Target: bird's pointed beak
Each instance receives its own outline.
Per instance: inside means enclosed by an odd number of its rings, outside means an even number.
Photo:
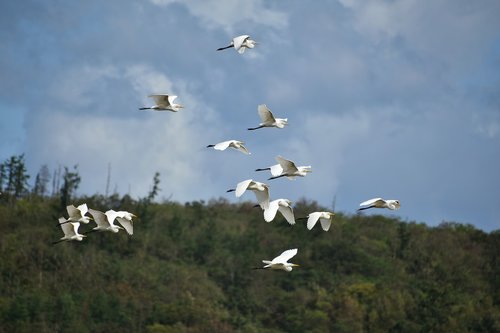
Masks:
[[[132,214],[130,215],[134,218],[138,218],[139,217],[134,214]]]
[[[300,265],[298,264],[292,264],[293,267],[300,267]]]

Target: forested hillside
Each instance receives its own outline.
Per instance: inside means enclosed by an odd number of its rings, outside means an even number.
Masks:
[[[62,237],[61,229],[56,226],[57,218],[65,214],[60,197],[31,195],[16,199],[4,194],[0,198],[0,332],[316,332],[500,332],[500,232],[486,233],[467,225],[448,223],[432,228],[425,225],[381,216],[349,215],[337,214],[329,233],[318,228],[308,232],[302,220],[292,227],[280,216],[271,223],[264,222],[261,210],[253,207],[253,203],[230,204],[223,199],[182,204],[173,202],[155,203],[145,199],[137,201],[116,195],[72,198],[72,204],[86,202],[89,207],[102,210],[113,208],[127,210],[138,215],[134,235],[103,233],[93,233],[81,242],[50,243]],[[302,265],[290,272],[251,269],[262,266],[261,259],[271,259],[286,249],[296,247],[300,250],[292,262]],[[295,204],[295,216],[303,216],[319,208],[315,203],[303,201]],[[83,231],[93,227],[93,223],[81,226]]]
[[[0,165],[0,332],[176,332],[409,332],[500,332],[500,231],[486,233],[469,225],[448,223],[432,228],[425,225],[377,215],[347,215],[337,212],[330,230],[326,233],[319,228],[308,231],[303,220],[291,227],[280,214],[271,224],[264,221],[262,211],[251,202],[230,205],[224,198],[207,202],[154,202],[160,190],[160,175],[156,173],[148,196],[137,200],[116,194],[85,197],[75,195],[81,180],[77,166],[59,168],[52,173],[43,165],[30,186],[23,155],[10,157]],[[135,223],[134,234],[91,233],[81,242],[67,242],[51,245],[64,235],[57,223],[58,217],[67,216],[66,205],[83,203],[97,210],[126,210],[139,216]],[[262,259],[271,259],[290,248],[299,248],[292,262],[301,265],[290,272],[251,269],[262,266]],[[294,204],[296,218],[326,208],[304,200]],[[95,223],[80,226],[80,232],[91,230]]]

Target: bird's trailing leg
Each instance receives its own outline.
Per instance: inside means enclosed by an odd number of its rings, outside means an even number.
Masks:
[[[254,170],[256,171],[264,171],[271,170],[271,168],[269,167],[267,168],[260,168]]]
[[[229,45],[225,47],[218,48],[217,51],[219,51],[227,49],[233,47],[232,43],[231,45]]]
[[[259,129],[265,127],[261,125],[261,126],[256,127],[252,128],[248,128],[247,130],[254,130]]]
[[[367,209],[373,208],[376,207],[372,205],[372,206],[363,207],[358,209],[358,211],[366,210]]]
[[[233,192],[237,190],[235,189],[230,189],[225,192]]]
[[[283,177],[288,176],[287,174],[281,174],[283,175],[275,176],[268,178],[268,180],[271,180]]]

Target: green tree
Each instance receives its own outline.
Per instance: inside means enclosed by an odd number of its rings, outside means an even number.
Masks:
[[[44,196],[47,194],[48,188],[48,184],[50,180],[50,173],[47,165],[45,163],[40,169],[35,178],[35,183],[32,191],[34,195],[40,196]]]
[[[73,166],[73,171],[71,171],[66,167],[64,167],[63,179],[63,183],[60,189],[60,193],[61,207],[66,207],[70,202],[73,196],[78,188],[81,181],[81,178],[78,171],[78,165]]]

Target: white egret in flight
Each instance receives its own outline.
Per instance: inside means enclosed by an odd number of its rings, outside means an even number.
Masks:
[[[292,206],[291,205],[291,201],[287,199],[277,199],[269,202],[269,208],[264,211],[264,220],[267,222],[271,222],[276,216],[278,209],[285,218],[289,224],[294,225],[295,223],[295,219]]]
[[[147,110],[149,109],[157,111],[169,111],[176,112],[180,109],[184,107],[183,105],[172,102],[178,97],[174,95],[160,94],[155,94],[147,96],[154,99],[156,104],[150,107],[142,107],[138,109],[141,110]]]
[[[112,222],[116,219],[129,235],[133,235],[133,218],[136,218],[137,216],[129,212],[125,211],[119,211],[109,210],[105,213],[107,217],[108,215],[108,219]]]
[[[284,128],[288,123],[288,122],[287,118],[275,118],[271,111],[265,104],[260,104],[262,105],[258,105],[258,112],[260,119],[261,117],[261,122],[258,127],[250,128],[247,129],[249,130],[254,130],[265,127],[271,127]]]
[[[118,226],[113,223],[114,218],[110,220],[110,217],[108,213],[104,213],[100,211],[92,209],[89,209],[89,213],[93,216],[95,222],[98,225],[91,230],[87,232],[86,233],[86,234],[91,232],[102,231],[107,231],[115,233],[119,232],[120,229],[124,229],[122,227]]]
[[[88,212],[88,208],[86,204],[85,203],[76,207],[73,205],[68,205],[66,208],[67,211],[69,216],[68,220],[63,223],[75,222],[78,222],[86,224],[88,224],[92,218],[85,216]]]
[[[293,180],[296,176],[305,177],[308,173],[312,172],[311,166],[301,166],[297,167],[293,161],[285,159],[281,156],[277,156],[276,159],[281,167],[282,171],[279,175],[274,175],[267,180],[269,180],[278,178],[282,177],[286,177]],[[269,168],[271,168],[271,173],[274,166]]]
[[[237,184],[236,189],[230,189],[226,192],[235,192],[235,197],[240,197],[246,190],[250,190],[254,192],[258,202],[262,209],[266,209],[269,208],[269,186],[263,183],[254,181],[252,179],[248,179],[241,182]]]
[[[307,229],[310,230],[314,227],[318,220],[320,221],[322,229],[325,231],[328,231],[331,225],[333,218],[336,214],[332,212],[313,212],[308,215],[308,217],[302,218],[297,218],[297,220],[302,220],[307,219]]]
[[[247,48],[253,49],[257,43],[257,42],[251,39],[249,35],[242,35],[236,37],[232,39],[231,43],[228,46],[219,48],[216,50],[218,51],[234,47],[237,52],[241,54],[243,54]]]
[[[78,228],[79,230],[80,223],[76,222],[72,222],[67,220],[63,217],[59,217],[59,224],[64,234],[64,236],[57,241],[53,242],[53,244],[56,244],[60,242],[67,241],[82,241],[84,237],[86,237],[87,236],[78,233]]]
[[[396,210],[400,208],[400,204],[399,200],[385,200],[381,198],[374,198],[369,200],[368,200],[361,203],[359,208],[358,211],[364,210],[372,208],[387,208],[391,210]]]
[[[293,267],[297,267],[300,265],[296,264],[290,263],[287,261],[289,260],[297,254],[298,250],[299,249],[294,249],[286,250],[277,257],[271,260],[272,261],[266,260],[262,260],[263,263],[266,264],[264,267],[254,268],[257,269],[262,269],[283,270],[288,272],[292,271]]]
[[[233,148],[242,152],[245,154],[251,154],[244,145],[244,142],[235,140],[230,140],[222,142],[221,142],[214,145],[214,144],[207,145],[207,148],[212,148],[212,146],[215,150],[219,150],[222,151],[228,148],[228,147]]]

